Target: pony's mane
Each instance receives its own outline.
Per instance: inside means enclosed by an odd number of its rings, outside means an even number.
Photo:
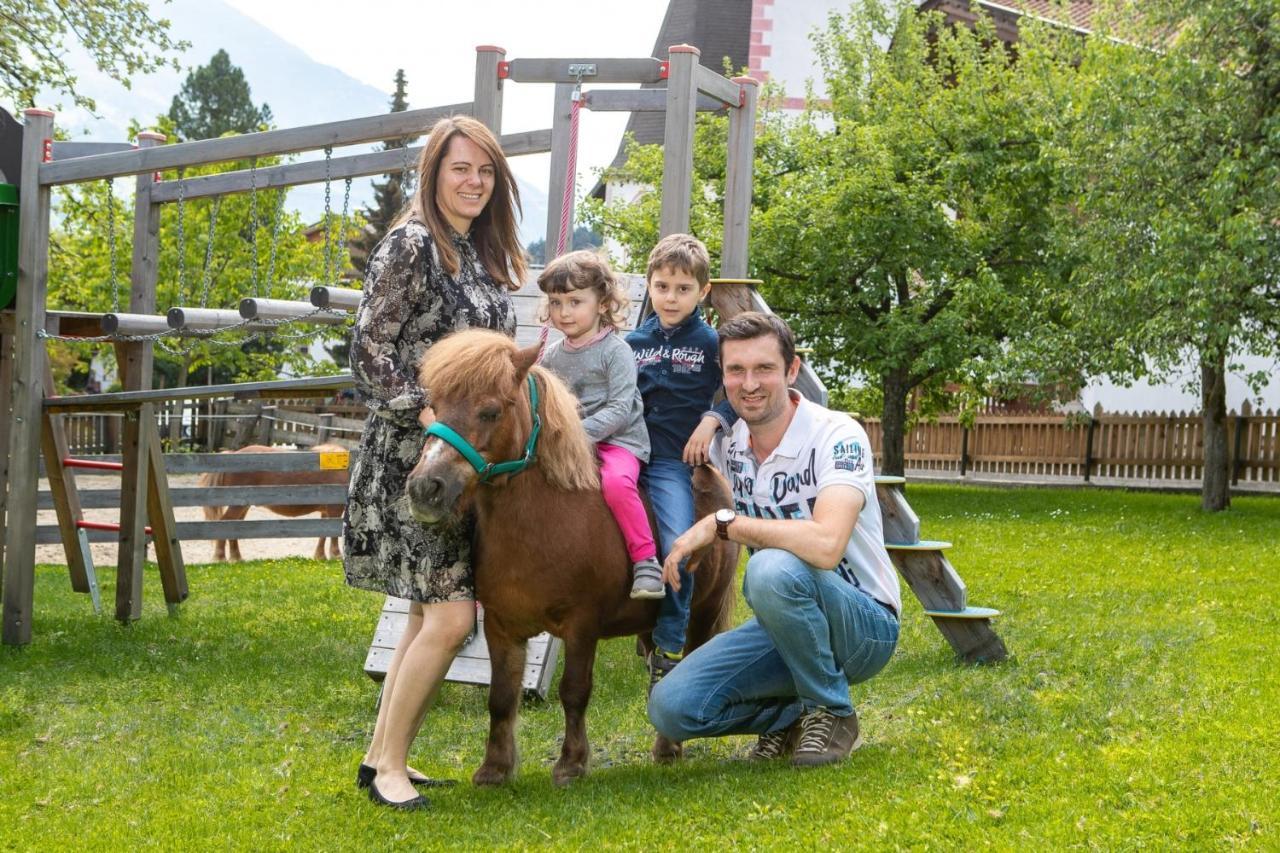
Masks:
[[[518,377],[514,359],[519,349],[511,338],[493,331],[473,329],[451,334],[430,346],[420,368],[419,381],[434,399],[453,399],[485,393],[500,395],[508,394]],[[598,465],[591,443],[582,427],[576,399],[565,383],[545,368],[534,366],[531,370],[539,387],[542,428],[536,463],[554,487],[570,491],[599,489]]]

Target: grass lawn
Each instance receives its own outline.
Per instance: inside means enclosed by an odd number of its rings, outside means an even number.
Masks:
[[[953,541],[952,561],[969,586],[971,603],[1002,609],[997,625],[1013,659],[997,666],[962,667],[908,591],[901,645],[885,672],[853,692],[868,744],[843,765],[805,772],[744,762],[748,738],[693,742],[682,765],[660,769],[649,762],[643,669],[630,640],[611,640],[600,649],[589,726],[594,750],[593,775],[564,791],[549,783],[562,721],[557,703],[527,703],[522,714],[520,775],[508,789],[482,791],[466,784],[434,794],[430,813],[400,814],[373,806],[354,786],[354,773],[372,725],[376,686],[360,672],[381,597],[345,588],[338,564],[296,560],[189,568],[192,596],[175,619],[166,615],[154,570],[147,573],[145,617],[127,628],[92,614],[87,597],[71,593],[63,566],[41,566],[37,576],[35,640],[25,649],[0,648],[0,849],[353,849],[489,847],[838,848],[1280,847],[1280,678],[1280,499],[1240,497],[1228,514],[1204,515],[1196,496],[1055,490],[998,490],[921,484],[908,488],[926,537]],[[488,724],[483,691],[448,684],[414,748],[414,764],[428,773],[467,780],[481,759]],[[104,601],[113,601],[112,571],[102,571]]]

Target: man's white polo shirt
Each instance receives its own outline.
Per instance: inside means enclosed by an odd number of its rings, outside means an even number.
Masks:
[[[865,503],[841,561],[834,570],[840,577],[901,613],[900,583],[884,545],[882,518],[876,495],[870,443],[863,428],[846,414],[834,412],[807,400],[792,389],[791,396],[799,405],[777,449],[759,465],[751,449],[748,424],[738,419],[731,432],[713,444],[712,460],[728,478],[734,497],[734,509],[741,514],[759,518],[788,519],[810,519],[820,491],[832,485],[850,485],[864,493]]]

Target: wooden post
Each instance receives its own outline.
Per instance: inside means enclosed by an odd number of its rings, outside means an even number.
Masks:
[[[26,532],[37,529],[38,461],[41,449],[40,436],[44,345],[37,335],[45,326],[48,267],[50,189],[40,184],[40,165],[51,157],[54,113],[31,108],[24,112],[25,127],[23,137],[19,208],[18,285],[15,304],[11,401],[11,432],[9,444],[9,493],[6,528]],[[3,588],[3,621],[0,636],[6,646],[30,643],[32,628],[35,536],[25,535],[7,538]]]
[[[184,561],[168,488],[167,475],[157,424],[152,420],[142,425],[150,432],[148,453],[149,471],[146,499],[147,513],[151,523],[158,567],[166,603],[171,615],[176,612],[176,605],[188,597],[188,588]]]
[[[697,96],[695,73],[701,51],[687,44],[669,47],[669,67],[664,142],[664,165],[659,236],[687,232],[689,228],[693,167],[693,149]]]
[[[741,105],[729,111],[723,241],[721,255],[721,276],[725,278],[746,278],[748,271],[748,249],[753,181],[755,124],[758,98],[758,82],[752,77],[735,77],[732,81],[740,86],[743,99]]]
[[[76,522],[83,518],[74,472],[63,467],[62,460],[70,455],[64,423],[66,415],[42,413],[42,449],[46,467],[46,473],[60,531],[73,591],[84,593],[96,592],[96,579],[91,584],[92,566],[81,549],[81,542]],[[55,390],[51,369],[46,358],[43,369],[45,393],[51,397]]]
[[[330,411],[325,413],[319,413],[319,422],[317,426],[316,440],[316,444],[324,444],[329,440],[334,416]]]
[[[155,413],[153,403],[141,403],[137,409],[125,413],[123,431],[120,525],[116,601],[116,619],[126,623],[141,617],[142,610],[142,586],[147,545],[146,535],[148,483]],[[152,200],[151,191],[155,179],[153,173],[140,173],[136,178],[132,265],[129,312],[139,314],[155,314],[159,245],[160,205]],[[153,347],[150,341],[117,343],[116,351],[125,391],[149,390],[152,381]],[[163,134],[144,132],[138,134],[139,149],[155,147],[166,141]]]
[[[1094,440],[1097,422],[1101,415],[1102,411],[1101,404],[1097,403],[1088,425],[1086,438],[1084,464],[1084,481],[1089,482],[1091,477],[1094,455]]]
[[[574,177],[568,174],[568,159],[570,145],[572,98],[576,83],[556,83],[553,102],[552,139],[544,253],[544,263],[548,263],[556,257],[560,223],[563,209],[563,193],[566,183]],[[573,221],[573,200],[571,196],[569,203],[569,219]],[[571,232],[567,250],[572,248]]]
[[[503,104],[503,78],[499,76],[499,64],[504,60],[506,52],[503,48],[491,45],[481,45],[476,47],[476,60],[474,90],[473,115],[493,132],[495,136],[500,135]]]
[[[266,446],[272,446],[272,434],[277,411],[277,406],[261,406],[257,422],[255,426],[255,433],[254,442]]]
[[[961,450],[960,457],[959,474],[962,479],[965,475],[968,467],[969,459],[969,429],[961,423]]]
[[[1231,475],[1231,485],[1238,484],[1240,471],[1243,466],[1245,457],[1243,450],[1245,443],[1245,428],[1249,418],[1252,414],[1252,405],[1247,398],[1242,404],[1239,415],[1235,419],[1231,456],[1232,460]]]
[[[5,449],[4,459],[0,459],[0,603],[3,599],[7,534],[7,506],[8,500],[10,423],[11,425],[10,395],[12,379],[12,335],[8,326],[0,326],[0,447]]]

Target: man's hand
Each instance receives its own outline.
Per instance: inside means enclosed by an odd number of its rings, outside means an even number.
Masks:
[[[421,411],[418,418],[420,424],[424,430],[430,426],[435,420],[434,409],[430,406],[426,406]]]
[[[696,523],[676,540],[663,565],[663,581],[677,591],[680,589],[679,564],[695,552],[714,543],[716,536],[716,525],[714,515],[707,515]]]
[[[720,424],[716,418],[709,415],[705,415],[684,447],[682,457],[685,463],[692,466],[698,466],[709,462],[709,448],[715,437]]]

